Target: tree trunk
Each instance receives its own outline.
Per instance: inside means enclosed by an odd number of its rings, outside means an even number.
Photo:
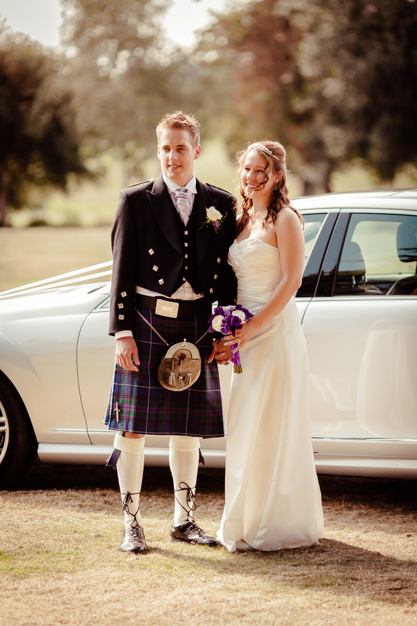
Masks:
[[[325,193],[330,193],[332,192],[331,187],[331,178],[333,171],[333,165],[329,164],[329,166],[327,167],[324,175],[323,184],[324,189]]]
[[[0,169],[0,227],[6,227],[10,226],[8,219],[8,214],[6,200],[6,195],[7,189],[5,173],[4,171]]]
[[[313,183],[310,181],[304,180],[304,190],[303,194],[304,196],[313,195],[314,193],[314,183]]]

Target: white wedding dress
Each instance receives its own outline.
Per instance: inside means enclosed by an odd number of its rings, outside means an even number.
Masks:
[[[293,297],[282,312],[262,327],[259,331],[240,351],[243,374],[233,374],[227,426],[225,506],[218,537],[230,552],[236,551],[236,541],[243,540],[255,549],[269,551],[313,545],[323,536],[324,528],[321,495],[314,463],[310,429],[308,381],[307,348],[296,305]],[[235,271],[238,282],[238,302],[255,314],[269,298],[280,280],[279,252],[277,248],[258,239],[249,238],[231,245],[228,261]]]

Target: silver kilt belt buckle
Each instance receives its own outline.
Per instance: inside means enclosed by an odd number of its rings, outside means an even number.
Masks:
[[[156,303],[155,312],[158,315],[170,318],[177,318],[179,309],[179,302],[171,302],[161,299],[157,299]]]

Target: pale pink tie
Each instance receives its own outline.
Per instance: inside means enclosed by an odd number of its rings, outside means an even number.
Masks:
[[[180,216],[184,224],[187,225],[189,218],[191,210],[190,199],[190,191],[186,188],[177,188],[173,193],[175,197],[177,209]]]

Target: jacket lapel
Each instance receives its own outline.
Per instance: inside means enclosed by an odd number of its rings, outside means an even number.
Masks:
[[[151,191],[147,191],[148,198],[159,226],[164,235],[169,242],[179,253],[183,254],[183,248],[174,211],[176,211],[161,175],[155,181]]]
[[[196,238],[197,248],[197,264],[200,264],[203,260],[214,234],[215,234],[213,226],[211,224],[202,226],[206,220],[206,209],[212,206],[216,207],[217,203],[217,200],[211,197],[208,187],[202,183],[197,178],[197,193],[193,210],[197,210],[197,234]]]

